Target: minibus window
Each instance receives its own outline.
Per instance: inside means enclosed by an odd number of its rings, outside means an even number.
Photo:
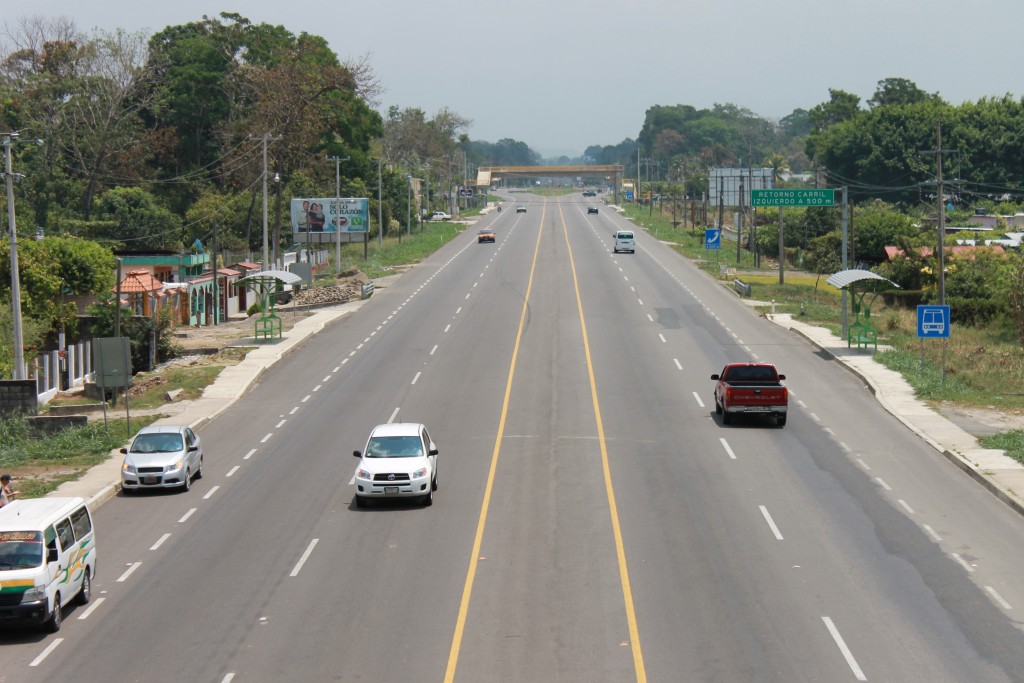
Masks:
[[[59,537],[62,550],[66,551],[74,545],[75,540],[74,535],[70,521],[68,519],[64,519],[56,524],[57,535]]]
[[[91,520],[87,508],[83,506],[72,513],[71,518],[72,525],[74,529],[75,534],[78,539],[84,538],[92,529]]]

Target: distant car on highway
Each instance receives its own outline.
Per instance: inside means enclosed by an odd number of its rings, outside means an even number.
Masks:
[[[451,215],[446,213],[442,211],[435,211],[431,216],[429,220],[432,221],[447,221],[451,220]]]
[[[525,205],[517,205],[516,210],[517,213],[525,213],[527,210]]]
[[[389,423],[376,426],[371,432],[363,451],[355,450],[352,455],[360,459],[354,478],[356,487],[355,500],[357,507],[365,507],[370,500],[390,498],[418,498],[424,506],[432,505],[433,493],[437,488],[437,463],[438,449],[429,436],[425,425],[416,423]]]
[[[593,205],[587,207],[587,211],[588,215],[591,214],[598,214],[599,212],[598,207]]]
[[[126,495],[142,489],[178,488],[188,492],[194,479],[203,477],[203,452],[200,438],[190,427],[183,425],[150,425],[139,430],[128,448],[119,449],[125,456],[122,466],[121,478],[122,492]]]
[[[597,196],[597,192],[593,190],[586,190],[581,194],[585,197],[595,197]]]
[[[494,230],[489,228],[485,228],[478,231],[478,243],[489,242],[494,243],[496,240],[496,236]]]

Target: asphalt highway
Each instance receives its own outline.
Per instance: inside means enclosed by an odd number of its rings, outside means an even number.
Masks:
[[[459,236],[359,309],[274,365],[245,397],[202,429],[207,473],[190,491],[113,499],[95,512],[100,560],[91,605],[68,610],[60,634],[2,632],[3,680],[164,681],[769,681],[1024,681],[1024,638],[1015,615],[1024,608],[1024,590],[1018,581],[1024,522],[882,410],[858,380],[800,338],[766,321],[647,233],[638,232],[637,253],[612,255],[612,232],[631,225],[606,208],[591,216],[579,194],[562,198],[516,197],[529,210],[488,215],[477,224],[496,229],[496,244],[477,244],[474,229]],[[371,426],[391,421],[425,422],[439,448],[439,488],[430,508],[399,501],[356,509],[350,479]],[[793,393],[787,427],[751,419],[726,428],[714,414],[710,376],[728,362],[752,359],[777,363]]]

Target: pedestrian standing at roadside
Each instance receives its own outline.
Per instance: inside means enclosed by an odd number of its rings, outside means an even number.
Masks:
[[[15,491],[10,489],[11,479],[11,475],[8,474],[0,475],[0,507],[3,507],[13,500],[21,491]]]

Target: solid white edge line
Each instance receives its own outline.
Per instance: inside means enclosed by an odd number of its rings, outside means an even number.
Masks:
[[[852,653],[847,646],[841,635],[830,618],[823,615],[822,619],[855,676],[860,681],[866,681],[867,679],[857,663]]]
[[[230,477],[237,472],[240,468],[241,467],[237,465],[232,468],[226,473],[226,477]]]
[[[731,459],[736,459],[736,456],[730,447],[725,438],[719,438],[720,441],[723,447]]]
[[[63,642],[64,638],[56,638],[51,644],[47,646],[39,656],[30,663],[29,667],[36,667],[44,661],[49,654],[50,654]]]
[[[84,620],[88,618],[105,600],[105,598],[101,597],[93,600],[86,610],[79,616],[76,618],[79,620]]]
[[[985,588],[990,594],[997,603],[1005,610],[1011,610],[1012,606],[1004,599],[1000,595],[994,588],[990,586],[986,586]]]
[[[115,581],[118,582],[123,582],[143,563],[139,562],[135,562]]]
[[[399,412],[400,408],[401,407],[396,407],[390,417],[388,421],[388,423],[393,423]]]
[[[243,460],[247,460],[251,458],[251,456],[255,454],[256,453],[258,449],[254,448],[253,447],[243,458]]]
[[[214,485],[203,497],[204,500],[208,499],[220,488],[219,485]]]
[[[307,560],[320,539],[314,538],[309,545],[290,574],[290,577],[294,577],[298,575],[302,567]]]
[[[171,535],[170,533],[165,533],[150,547],[149,551],[154,551],[158,549]]]
[[[783,537],[768,511],[764,505],[758,505],[763,516],[777,540],[784,540]]]
[[[192,508],[184,514],[178,521],[178,524],[183,523],[189,519],[197,510],[197,508]]]
[[[698,404],[701,408],[705,408],[706,406],[705,405],[697,393],[698,392],[693,392],[692,396],[693,395]]]

